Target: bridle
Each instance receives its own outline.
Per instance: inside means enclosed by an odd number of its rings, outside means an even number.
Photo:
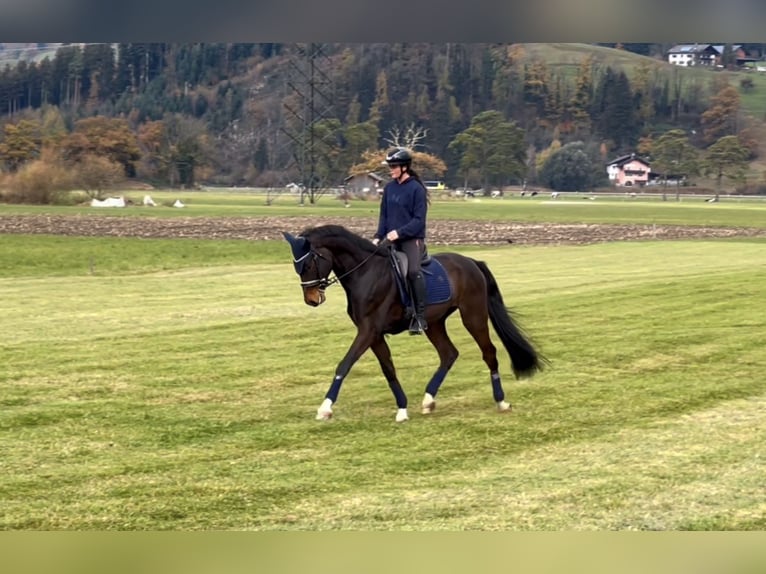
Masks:
[[[326,257],[313,249],[298,259],[293,261],[296,266],[310,255],[317,273],[317,279],[299,282],[302,287],[318,287],[322,292],[331,285],[335,284],[361,267],[366,263],[377,253],[383,242],[379,242],[376,246],[374,251],[351,269],[338,276],[331,279],[327,277],[319,277],[319,270],[317,262],[319,258],[329,261]]]

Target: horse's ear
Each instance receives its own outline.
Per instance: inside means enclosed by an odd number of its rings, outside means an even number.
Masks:
[[[290,243],[291,249],[293,255],[294,261],[299,261],[310,252],[310,247],[307,240],[303,237],[296,237],[287,232],[283,232],[284,238]]]

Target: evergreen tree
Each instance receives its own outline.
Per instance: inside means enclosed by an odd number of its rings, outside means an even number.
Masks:
[[[519,181],[523,178],[526,167],[526,153],[524,143],[524,131],[513,122],[507,121],[499,111],[489,110],[476,115],[468,128],[457,135],[448,147],[461,154],[460,171],[466,181],[472,169],[480,174],[482,187],[488,192],[492,184],[502,186],[507,185],[513,180]]]
[[[586,149],[583,142],[578,141],[568,143],[552,153],[542,167],[539,178],[544,184],[552,189],[559,191],[580,191],[592,189],[595,179],[595,166],[593,161]]]

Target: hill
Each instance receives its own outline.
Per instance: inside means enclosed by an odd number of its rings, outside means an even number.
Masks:
[[[659,59],[595,44],[532,43],[521,44],[142,44],[59,44],[52,57],[39,57],[57,47],[53,44],[3,45],[0,53],[25,63],[16,74],[7,68],[0,73],[0,109],[10,111],[5,121],[42,115],[43,108],[56,107],[63,125],[73,126],[79,119],[94,115],[127,119],[135,132],[154,122],[173,122],[175,134],[195,133],[206,138],[203,179],[211,183],[277,185],[305,177],[294,158],[305,155],[307,123],[314,123],[312,141],[318,141],[324,172],[316,175],[327,181],[340,182],[365,149],[389,146],[394,131],[416,125],[426,136],[421,143],[427,151],[444,159],[450,169],[443,179],[453,183],[474,175],[460,173],[460,156],[449,144],[483,111],[495,110],[524,130],[525,145],[532,155],[545,151],[552,142],[585,141],[595,161],[635,150],[639,137],[679,128],[698,134],[701,116],[714,93],[727,82],[740,92],[742,115],[756,133],[761,133],[766,105],[766,79],[757,73],[676,67]],[[155,172],[149,178],[192,184],[193,180]]]

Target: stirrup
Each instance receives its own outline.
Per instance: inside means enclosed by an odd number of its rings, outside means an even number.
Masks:
[[[412,319],[410,324],[409,331],[410,335],[418,335],[423,333],[427,328],[427,323],[423,317],[415,315]]]

